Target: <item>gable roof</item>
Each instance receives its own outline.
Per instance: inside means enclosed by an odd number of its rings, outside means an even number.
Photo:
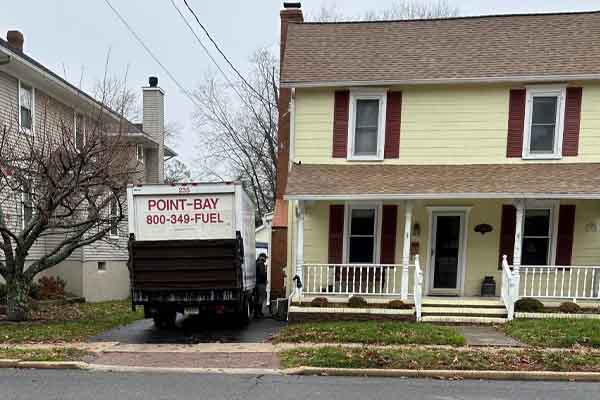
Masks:
[[[600,163],[540,163],[534,164],[515,164],[443,165],[339,164],[294,164],[290,172],[285,195],[285,199],[322,199],[339,200],[360,198],[377,200],[388,199],[477,198],[579,198],[596,199],[600,198]]]
[[[485,16],[421,20],[324,23],[290,23],[281,75],[282,86],[291,87],[314,86],[345,86],[375,84],[441,83],[479,81],[542,81],[576,79],[600,79],[600,11],[590,12]]]

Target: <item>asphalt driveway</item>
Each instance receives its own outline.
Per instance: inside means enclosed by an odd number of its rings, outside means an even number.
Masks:
[[[185,344],[208,343],[262,343],[270,341],[271,337],[287,324],[270,318],[254,319],[247,326],[241,327],[232,320],[223,317],[207,316],[193,316],[183,317],[179,316],[175,329],[165,330],[158,330],[151,319],[141,320],[120,328],[113,329],[91,338],[89,342],[119,342],[125,344]]]

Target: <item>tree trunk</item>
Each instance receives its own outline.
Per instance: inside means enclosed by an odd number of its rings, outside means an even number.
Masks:
[[[29,313],[29,292],[30,286],[24,277],[11,277],[7,282],[7,317],[9,321],[21,322],[27,320]]]

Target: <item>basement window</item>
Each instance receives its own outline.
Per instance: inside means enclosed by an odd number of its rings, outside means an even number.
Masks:
[[[106,267],[106,262],[102,261],[101,261],[97,263],[97,271],[100,272],[105,272],[107,270]]]

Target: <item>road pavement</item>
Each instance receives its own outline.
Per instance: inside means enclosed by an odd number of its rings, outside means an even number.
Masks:
[[[495,400],[506,399],[598,399],[599,383],[551,382],[463,381],[448,381],[417,379],[314,377],[296,376],[252,376],[185,374],[89,372],[84,371],[0,370],[0,399],[5,400],[37,399],[52,400],[87,400],[142,399],[146,400],[171,399],[217,400],[224,399],[298,400],[325,399],[339,400],[365,399],[376,400],[381,399],[410,400],[433,399]]]

